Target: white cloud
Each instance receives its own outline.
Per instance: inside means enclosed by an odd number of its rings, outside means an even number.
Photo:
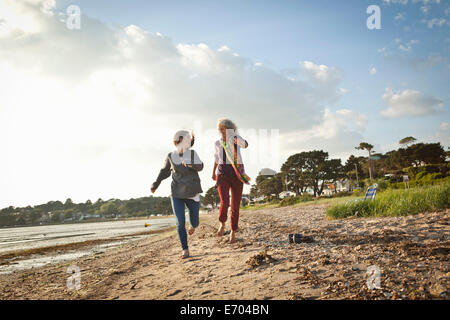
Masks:
[[[349,90],[345,88],[339,88],[339,93],[343,95],[349,92]]]
[[[378,49],[378,52],[383,54],[384,57],[391,57],[395,55],[401,54],[408,53],[412,52],[412,47],[420,43],[420,41],[415,39],[412,39],[406,42],[399,38],[395,38],[388,46]]]
[[[395,38],[388,46],[378,49],[378,52],[383,55],[386,60],[393,62],[396,64],[404,64],[408,65],[413,68],[417,71],[422,71],[425,69],[431,68],[441,63],[445,62],[448,58],[443,56],[438,53],[430,53],[424,57],[413,55],[413,48],[418,45],[420,41],[416,39],[412,39],[406,42],[399,38]]]
[[[450,21],[449,21],[444,18],[433,18],[431,19],[425,19],[421,20],[421,22],[427,24],[428,28],[432,29],[433,28],[436,26],[437,27],[449,26],[450,25]]]
[[[417,45],[419,42],[419,40],[411,40],[407,42],[399,45],[398,48],[403,51],[411,51],[413,45]]]
[[[440,0],[413,0],[409,3],[422,3],[423,5],[432,4],[440,4]],[[407,5],[408,3],[408,0],[383,0],[383,4],[384,3],[388,5],[392,4],[396,4]]]
[[[368,121],[368,117],[357,112],[347,109],[341,109],[334,112],[326,108],[322,114],[321,121],[310,129],[296,131],[288,133],[282,135],[280,144],[284,152],[283,155],[285,159],[290,155],[294,153],[316,149],[320,149],[329,152],[330,156],[340,158],[345,161],[350,154],[354,153],[354,147],[364,140],[363,135]]]
[[[424,58],[417,57],[411,58],[410,62],[413,67],[417,70],[421,71],[421,70],[433,67],[437,65],[443,61],[445,59],[439,54],[431,54]]]
[[[448,122],[442,122],[438,130],[429,136],[424,139],[425,140],[431,142],[437,143],[438,141],[444,148],[444,150],[449,150],[450,146],[450,135],[448,132],[450,125]]]
[[[329,67],[325,65],[318,65],[310,61],[304,61],[300,63],[301,67],[305,70],[317,80],[320,81],[325,82],[338,80],[340,77],[336,69],[332,67]]]
[[[420,10],[421,10],[423,14],[427,14],[430,8],[430,6],[423,5],[425,6],[421,6]]]
[[[395,93],[388,87],[383,97],[383,101],[388,108],[380,113],[387,118],[396,118],[404,116],[420,116],[432,114],[440,111],[443,106],[443,101],[437,98],[427,95],[415,90],[406,89],[401,92]]]
[[[383,4],[384,3],[389,5],[390,4],[397,4],[406,5],[408,2],[408,0],[383,0]]]
[[[413,0],[413,3],[420,3],[420,1],[423,5],[432,4],[440,4],[440,0]]]
[[[216,50],[205,44],[174,44],[171,39],[158,33],[148,32],[135,25],[113,29],[98,21],[83,15],[80,30],[69,30],[63,21],[66,15],[56,12],[54,2],[31,0],[23,2],[7,1],[1,3],[0,18],[3,23],[0,39],[0,125],[0,147],[7,156],[0,157],[0,190],[2,194],[0,205],[25,205],[70,197],[75,201],[111,197],[124,198],[148,195],[149,185],[156,176],[166,152],[172,150],[171,141],[173,132],[182,128],[191,129],[197,121],[206,129],[213,129],[208,136],[199,137],[195,147],[206,146],[202,153],[206,166],[201,175],[206,189],[210,180],[212,143],[208,140],[216,138],[216,119],[223,116],[233,118],[240,127],[251,128],[280,129],[283,134],[289,134],[298,130],[320,130],[318,126],[326,121],[337,138],[341,129],[350,137],[352,133],[344,126],[351,122],[358,128],[364,124],[364,119],[348,111],[329,112],[323,120],[321,112],[329,105],[337,102],[345,91],[341,86],[342,72],[336,68],[310,61],[303,61],[295,68],[279,71],[260,65],[255,69],[255,62],[240,56],[225,45]],[[168,195],[170,183],[165,183],[159,194]],[[336,151],[347,146],[334,142],[329,144]],[[258,172],[260,166],[249,167],[249,172]]]
[[[406,14],[404,12],[400,12],[394,17],[394,21],[405,21],[406,19]]]

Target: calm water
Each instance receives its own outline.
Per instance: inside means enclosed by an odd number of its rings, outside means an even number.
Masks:
[[[81,249],[75,252],[71,252],[44,254],[38,254],[19,259],[15,259],[9,264],[0,265],[0,274],[6,274],[15,271],[40,267],[48,264],[72,260],[86,255],[104,252],[105,250],[116,247],[127,242],[138,240],[149,236],[150,235],[130,236],[133,234],[145,231],[161,229],[176,225],[175,217],[170,218],[117,221],[56,225],[0,229],[0,253],[4,252],[66,244],[91,240],[114,238],[113,237],[131,235],[119,241],[115,240],[97,245],[89,249]],[[146,223],[151,225],[145,228]]]
[[[151,230],[157,230],[175,225],[175,217],[170,218],[133,220],[71,224],[44,226],[40,226],[0,229],[0,253],[7,251],[27,249],[79,242],[90,240],[104,239]],[[145,227],[145,223],[149,223],[151,227]]]

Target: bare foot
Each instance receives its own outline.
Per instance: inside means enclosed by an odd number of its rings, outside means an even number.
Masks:
[[[223,223],[222,222],[217,232],[217,235],[220,237],[222,237],[224,233],[225,224]]]
[[[182,259],[188,258],[189,256],[189,250],[187,249],[185,250],[183,250],[183,254],[179,257]]]
[[[188,231],[188,234],[191,235],[195,232],[195,228],[194,228],[191,226]]]
[[[235,232],[233,229],[230,234],[229,241],[230,245],[231,244],[235,242]]]

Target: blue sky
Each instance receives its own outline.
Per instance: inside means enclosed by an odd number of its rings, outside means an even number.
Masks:
[[[369,139],[381,144],[391,144],[406,135],[416,135],[424,138],[434,133],[443,120],[450,118],[448,112],[434,116],[387,121],[379,115],[384,106],[381,97],[388,85],[397,90],[412,88],[440,98],[447,107],[450,100],[449,31],[447,11],[450,5],[450,1],[417,1],[409,0],[408,4],[358,0],[342,1],[325,0],[313,1],[140,1],[86,1],[61,1],[57,6],[62,9],[69,4],[78,4],[82,9],[83,13],[109,24],[125,26],[133,24],[153,32],[159,32],[169,37],[176,43],[205,43],[214,49],[226,45],[240,55],[262,63],[277,70],[294,67],[301,61],[307,60],[340,68],[345,74],[342,86],[350,91],[332,109],[345,107],[364,113],[370,118],[366,133]],[[382,30],[369,30],[366,26],[366,8],[373,4],[380,5]],[[414,59],[426,59],[431,55],[440,55],[445,61],[430,68],[415,68],[412,64]],[[401,39],[402,43],[417,39],[420,43],[413,46],[410,52],[399,50],[395,39]],[[421,20],[430,20],[437,17],[447,19],[447,25],[430,28]],[[386,57],[378,51],[383,48],[389,48],[392,56]],[[368,70],[375,66],[377,74],[369,77]],[[428,6],[428,11],[425,15],[420,9]]]
[[[270,167],[276,170],[291,153],[316,149],[323,149],[344,162],[350,154],[364,155],[353,148],[362,141],[373,143],[376,151],[384,152],[398,148],[399,139],[411,135],[423,142],[440,142],[447,148],[450,143],[449,91],[450,77],[450,0],[305,1],[209,1],[0,0],[0,73],[0,134],[7,139],[0,140],[0,146],[7,156],[0,159],[1,191],[0,206],[36,204],[70,197],[75,201],[145,196],[171,146],[171,137],[176,130],[197,128],[200,133],[196,147],[206,166],[200,177],[205,190],[211,186],[212,150],[217,117],[230,116],[249,137],[253,130],[274,129],[279,131],[279,149],[268,154],[277,154],[280,164],[262,157],[249,161],[256,154],[264,154],[260,135],[250,140],[250,148],[242,152],[249,175],[254,179],[261,168]],[[381,12],[381,30],[369,30],[366,25],[368,5],[379,5]],[[68,5],[78,5],[82,14],[80,30],[69,30],[66,26]],[[156,195],[169,195],[170,182],[162,184]]]

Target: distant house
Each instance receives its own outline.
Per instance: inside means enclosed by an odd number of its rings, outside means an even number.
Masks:
[[[45,224],[49,222],[50,220],[50,214],[47,213],[47,214],[44,213],[37,221],[40,225]]]
[[[259,173],[260,175],[269,176],[273,176],[277,173],[276,171],[269,168],[263,168]]]
[[[350,182],[350,180],[346,179],[342,180],[340,180],[336,182],[336,191],[339,192],[346,192],[350,191],[351,187]]]
[[[330,196],[334,193],[345,192],[351,191],[350,190],[350,181],[346,179],[342,180],[339,180],[337,181],[333,184],[329,184],[323,191],[323,195]]]
[[[255,197],[254,200],[256,202],[265,200],[266,196],[262,196],[258,197]]]
[[[82,221],[80,220],[85,220],[95,218],[99,218],[102,216],[99,214],[93,214],[85,213],[84,215],[83,213],[79,220]]]
[[[296,193],[291,191],[284,191],[279,194],[279,198],[282,199],[288,197],[295,197],[296,195]]]

